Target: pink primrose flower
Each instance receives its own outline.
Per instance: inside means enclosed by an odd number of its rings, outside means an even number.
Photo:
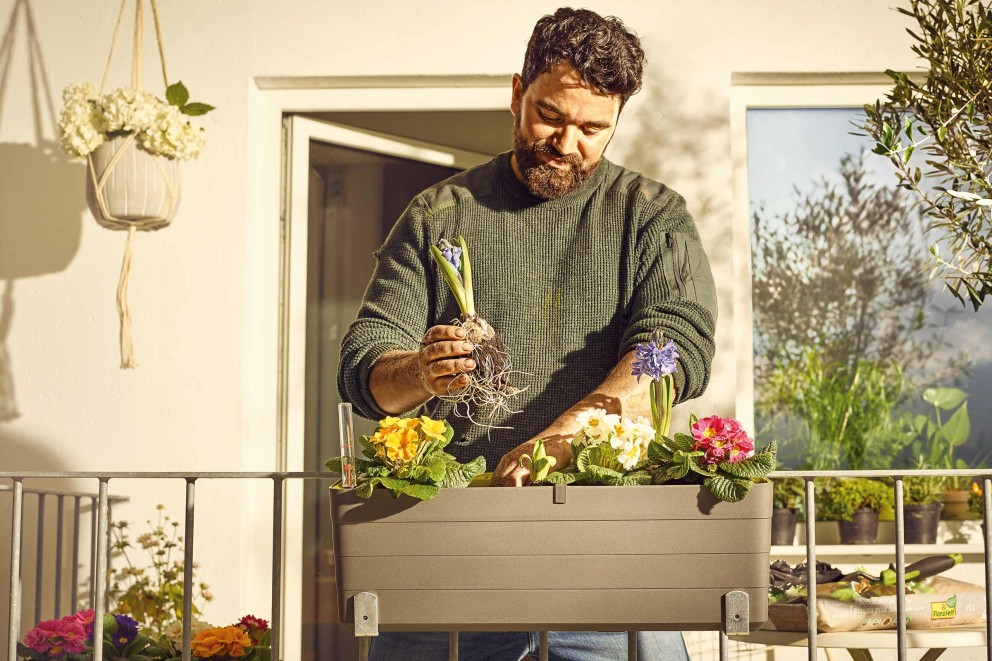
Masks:
[[[91,639],[93,634],[94,622],[95,613],[93,609],[84,609],[79,611],[74,615],[64,617],[63,620],[69,620],[76,621],[84,627],[87,637]]]
[[[87,651],[86,639],[87,637],[84,626],[70,617],[59,620],[42,621],[25,635],[24,644],[36,653],[46,654],[53,657],[69,654],[81,653]]]
[[[699,443],[711,439],[722,437],[724,419],[718,416],[709,416],[698,420],[693,426],[691,430],[693,438]]]

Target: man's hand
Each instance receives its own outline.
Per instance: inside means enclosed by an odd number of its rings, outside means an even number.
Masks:
[[[465,331],[457,326],[439,325],[430,328],[422,339],[418,350],[408,351],[391,351],[382,355],[372,368],[369,381],[369,387],[373,397],[381,409],[392,416],[415,409],[437,395],[446,395],[465,387],[470,382],[466,373],[476,368],[475,361],[468,357],[473,349],[473,345],[465,340]]]
[[[519,459],[523,454],[533,455],[536,439],[532,439],[511,450],[503,456],[493,473],[491,486],[523,486],[529,482],[530,470],[519,466]],[[555,457],[556,462],[553,470],[561,470],[570,464],[572,459],[571,447],[566,436],[562,435],[542,436],[547,455]]]
[[[461,327],[449,325],[438,325],[429,329],[421,341],[421,347],[417,355],[417,362],[422,383],[431,395],[446,395],[465,387],[469,381],[467,374],[476,367],[475,361],[469,357],[473,349],[473,345],[465,340],[466,334]]]

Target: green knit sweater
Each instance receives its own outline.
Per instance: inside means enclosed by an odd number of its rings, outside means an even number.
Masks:
[[[386,416],[369,393],[369,375],[378,357],[391,350],[415,350],[428,327],[456,320],[460,312],[428,250],[441,238],[464,236],[470,252],[477,312],[491,323],[504,340],[516,371],[511,382],[524,391],[510,401],[515,412],[494,420],[494,425],[513,429],[485,429],[452,415],[452,405],[434,398],[423,413],[451,422],[456,435],[447,450],[464,461],[484,454],[491,471],[504,453],[541,432],[559,415],[595,389],[623,355],[657,329],[676,343],[680,356],[676,381],[679,402],[699,396],[707,386],[714,350],[716,303],[714,282],[693,221],[681,196],[664,186],[604,159],[586,185],[558,199],[547,201],[533,197],[513,175],[508,152],[487,163],[457,175],[424,191],[413,200],[376,254],[377,265],[358,317],[343,339],[337,386],[343,401],[351,401],[357,414],[374,420]]]

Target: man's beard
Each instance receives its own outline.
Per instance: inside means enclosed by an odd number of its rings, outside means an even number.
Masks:
[[[579,153],[563,155],[544,139],[532,144],[527,143],[520,130],[519,114],[513,126],[514,152],[519,170],[530,193],[537,197],[549,200],[557,199],[582,186],[591,176],[599,164],[600,160],[586,164]],[[548,157],[567,164],[568,168],[559,168],[543,162],[538,157],[543,154]]]

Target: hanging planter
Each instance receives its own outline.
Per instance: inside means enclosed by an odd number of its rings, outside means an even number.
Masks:
[[[137,367],[133,347],[128,291],[135,231],[153,231],[167,226],[176,214],[180,193],[179,161],[196,157],[203,146],[203,129],[190,124],[186,117],[205,114],[214,108],[206,104],[189,102],[189,94],[182,82],[169,85],[156,0],[150,0],[167,100],[142,91],[144,0],[135,0],[135,22],[130,86],[104,94],[107,77],[127,5],[131,0],[123,0],[99,92],[93,84],[70,85],[63,91],[64,105],[59,122],[61,147],[69,154],[87,160],[87,203],[96,221],[107,229],[128,231],[127,239],[117,292],[117,302],[120,319],[121,368]]]

